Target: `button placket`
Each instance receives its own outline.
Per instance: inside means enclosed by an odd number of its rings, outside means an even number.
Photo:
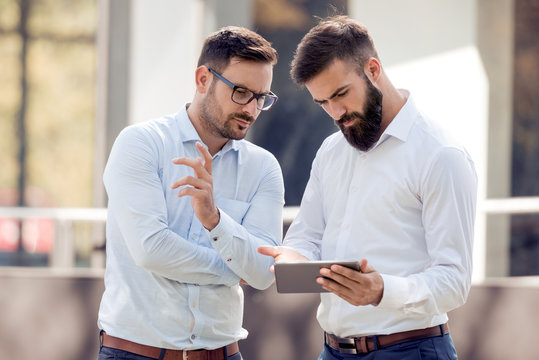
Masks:
[[[337,241],[336,254],[339,257],[346,257],[348,246],[348,239],[353,238],[350,233],[351,232],[354,219],[354,214],[353,209],[355,202],[353,196],[349,196],[346,202],[345,210],[340,233]],[[359,173],[367,156],[366,154],[362,154],[356,159],[351,181],[348,188],[349,194],[353,194],[358,191],[361,187],[359,183],[360,176]]]
[[[199,329],[201,326],[201,322],[202,320],[200,316],[199,307],[200,291],[200,287],[198,284],[189,285],[189,293],[188,300],[189,307],[193,316],[193,325],[189,339],[189,342],[192,343],[198,338],[199,333]]]

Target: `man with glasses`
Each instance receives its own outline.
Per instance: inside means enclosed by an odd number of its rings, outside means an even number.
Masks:
[[[270,109],[278,97],[270,91],[274,64],[277,60],[276,52],[266,40],[252,31],[238,27],[226,27],[209,36],[204,43],[195,74],[196,91],[193,100],[175,114],[128,127],[121,132],[114,144],[104,174],[104,182],[108,196],[106,288],[101,303],[98,322],[101,345],[98,359],[241,359],[237,341],[247,337],[247,331],[242,328],[243,296],[240,281],[259,289],[265,289],[274,281],[269,269],[274,260],[256,253],[260,245],[278,245],[282,237],[282,209],[284,202],[284,188],[281,170],[275,157],[265,150],[243,139],[262,111]]]
[[[325,332],[324,349],[318,360],[355,359],[403,360],[428,359],[456,359],[457,355],[447,325],[447,313],[465,302],[470,286],[472,266],[472,246],[477,186],[477,179],[473,162],[465,149],[420,112],[408,91],[394,87],[384,70],[369,32],[364,26],[346,16],[338,16],[321,22],[300,41],[292,63],[291,74],[296,83],[307,88],[316,103],[324,109],[340,130],[327,138],[317,152],[297,217],[288,230],[282,247],[261,247],[260,252],[275,257],[275,261],[336,260],[358,260],[360,269],[351,269],[333,264],[330,269],[322,268],[316,281],[328,292],[322,294],[316,318]]]

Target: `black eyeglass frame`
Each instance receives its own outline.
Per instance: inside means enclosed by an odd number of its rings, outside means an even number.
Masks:
[[[234,84],[211,68],[208,68],[209,71],[222,81],[233,89],[231,96],[231,100],[235,103],[239,105],[246,105],[250,103],[253,99],[257,99],[257,109],[262,111],[266,111],[270,109],[278,100],[278,96],[272,92],[265,94],[258,94],[246,88],[238,86]],[[247,102],[243,103],[237,102],[239,101],[234,100],[234,94],[237,89],[242,89],[247,91],[253,94]],[[269,98],[274,100],[270,104],[262,108],[258,107],[258,99],[265,97]]]

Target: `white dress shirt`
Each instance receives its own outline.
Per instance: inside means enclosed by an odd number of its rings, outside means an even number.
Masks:
[[[257,254],[257,247],[263,245],[280,245],[282,237],[282,209],[284,202],[284,188],[281,170],[275,157],[265,150],[244,140],[230,140],[213,158],[212,170],[215,201],[220,211],[220,222],[211,232],[206,230],[194,214],[190,197],[177,197],[179,189],[170,189],[173,182],[187,175],[193,175],[193,170],[188,166],[172,164],[172,159],[179,157],[202,157],[194,144],[201,140],[189,119],[185,107],[178,114],[130,126],[123,130],[114,143],[104,174],[104,183],[109,197],[107,227],[105,289],[99,312],[98,326],[110,335],[147,345],[172,349],[211,349],[220,347],[246,337],[248,332],[242,328],[243,306],[243,293],[239,283],[241,278],[257,289],[267,288],[274,279],[269,269],[273,262],[273,258]]]
[[[471,278],[473,229],[476,203],[477,179],[473,163],[466,151],[420,113],[408,93],[403,91],[409,99],[384,132],[377,143],[367,152],[357,150],[348,144],[341,131],[329,136],[317,152],[298,215],[285,236],[284,245],[293,247],[311,260],[359,260],[365,258],[382,275],[384,283],[383,298],[378,306],[354,306],[334,294],[322,293],[317,317],[324,331],[343,337],[357,335],[386,334],[438,325],[447,321],[447,312],[463,304],[469,291]]]

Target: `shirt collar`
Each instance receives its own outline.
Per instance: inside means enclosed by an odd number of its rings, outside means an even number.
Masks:
[[[199,135],[191,121],[187,113],[187,108],[190,103],[184,105],[177,114],[179,129],[180,138],[182,142],[196,141],[200,141],[202,144],[202,141]],[[238,151],[240,147],[241,140],[236,140],[230,139],[217,154],[224,154],[230,150]]]
[[[390,137],[395,137],[404,142],[406,141],[409,133],[419,113],[419,111],[409,91],[405,90],[400,90],[407,99],[404,105],[385,130],[375,146],[377,146],[386,140]]]
[[[180,138],[182,142],[197,141],[201,141],[200,137],[188,116],[187,111],[187,106],[190,104],[187,104],[181,108],[177,115],[178,121],[179,130]]]

